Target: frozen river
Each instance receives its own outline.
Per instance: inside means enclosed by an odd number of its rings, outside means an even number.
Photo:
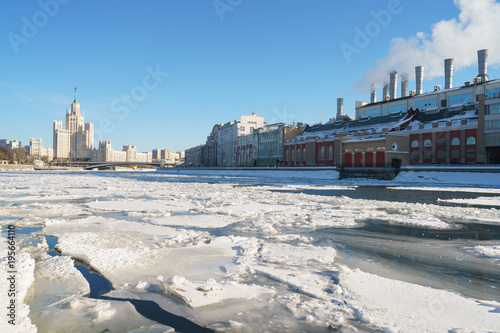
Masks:
[[[260,331],[365,332],[500,332],[500,177],[495,174],[402,173],[394,181],[338,181],[334,171],[284,172],[270,170],[257,172],[0,172],[0,222],[2,226],[2,264],[6,263],[8,225],[16,227],[17,298],[19,305],[16,314],[18,332],[199,332],[203,331],[254,332]],[[7,287],[0,284],[2,304],[8,304]],[[0,331],[11,329],[6,320],[0,323]],[[6,267],[0,275],[3,284],[7,277]]]

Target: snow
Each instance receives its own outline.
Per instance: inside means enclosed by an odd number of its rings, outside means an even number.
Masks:
[[[500,321],[497,307],[481,303],[444,290],[439,290],[395,280],[385,278],[358,270],[351,270],[347,268],[341,275],[342,284],[348,293],[347,302],[356,311],[357,315],[362,321],[366,321],[373,329],[388,332],[462,332],[466,331],[481,332],[491,332],[500,330]]]
[[[477,197],[479,198],[471,199],[440,199],[438,200],[442,202],[455,203],[469,205],[473,205],[494,206],[500,206],[500,197]]]
[[[29,289],[34,281],[34,276],[35,262],[28,253],[18,253],[15,258],[16,262],[15,285],[16,292],[15,297],[9,297],[10,284],[8,278],[12,278],[12,274],[7,273],[12,270],[8,268],[7,245],[6,239],[2,237],[0,243],[2,251],[2,258],[0,258],[0,287],[2,291],[0,294],[0,301],[6,308],[11,304],[11,300],[15,300],[15,318],[7,317],[8,311],[4,310],[4,315],[0,322],[0,332],[24,333],[37,332],[37,329],[28,316],[30,313],[30,307],[26,304],[26,299]],[[8,320],[14,320],[15,325],[8,324]]]
[[[493,246],[476,246],[472,248],[469,249],[470,251],[489,258],[496,259],[500,260],[500,245],[495,245]]]
[[[0,172],[0,217],[0,225],[41,226],[41,234],[57,237],[60,256],[49,258],[44,240],[32,245],[26,245],[19,255],[25,303],[21,310],[25,331],[35,331],[33,324],[41,331],[99,331],[160,332],[173,330],[142,317],[129,302],[87,298],[89,285],[73,264],[77,258],[106,277],[116,289],[107,296],[124,299],[153,299],[166,310],[183,315],[200,324],[232,331],[305,331],[330,327],[354,331],[353,322],[386,332],[412,331],[444,332],[465,330],[498,331],[498,303],[482,302],[446,291],[390,279],[342,266],[338,263],[340,250],[326,232],[321,234],[323,228],[340,232],[347,228],[358,228],[369,222],[377,221],[423,229],[454,230],[453,222],[500,224],[500,210],[481,207],[481,205],[498,206],[499,197],[480,197],[474,200],[458,198],[450,202],[471,204],[478,207],[458,207],[391,201],[355,199],[340,195],[315,195],[313,190],[356,191],[352,183],[338,180],[336,170],[296,171],[279,170],[177,170],[153,173],[74,173]],[[499,193],[500,177],[493,173],[457,173],[404,171],[390,184],[391,188],[436,191]],[[478,260],[490,260],[495,266],[500,256],[498,244],[474,244],[460,246],[461,251]],[[365,184],[380,185],[376,180]],[[318,244],[318,235],[324,239]]]
[[[476,172],[459,172],[461,171],[453,172],[431,171],[404,171],[399,173],[393,181],[395,183],[427,184],[435,184],[444,185],[451,184],[455,186],[459,185],[471,187],[473,186],[490,187],[500,187],[500,173]],[[457,168],[455,169],[459,170],[461,169]]]
[[[263,294],[273,294],[276,292],[272,289],[260,286],[243,284],[233,281],[218,282],[212,278],[206,281],[190,281],[180,276],[175,276],[163,284],[163,289],[167,292],[180,299],[191,307],[196,308],[220,303],[227,300],[259,298]]]

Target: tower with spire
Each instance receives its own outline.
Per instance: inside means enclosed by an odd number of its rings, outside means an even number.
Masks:
[[[70,107],[70,110],[66,110],[66,121],[65,128],[62,127],[62,121],[54,121],[53,135],[54,153],[54,158],[60,160],[65,160],[69,159],[81,161],[88,160],[91,158],[91,152],[93,148],[94,134],[93,123],[89,122],[85,123],[83,110],[80,113],[80,105],[77,101],[77,89],[75,86],[74,91],[74,100]]]

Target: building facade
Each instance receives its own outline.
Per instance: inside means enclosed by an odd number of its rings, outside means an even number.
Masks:
[[[214,125],[210,134],[207,139],[205,146],[204,161],[204,165],[207,167],[216,167],[218,164],[218,139],[219,135],[218,133],[222,125],[217,124]]]
[[[218,136],[217,143],[217,166],[237,166],[237,151],[238,137],[248,135],[253,133],[254,129],[262,128],[264,125],[264,117],[257,116],[255,112],[250,116],[248,115],[241,115],[239,121],[235,120],[221,125],[217,132]]]
[[[28,139],[30,142],[28,151],[31,156],[41,158],[46,157],[48,161],[54,160],[53,159],[53,148],[49,147],[44,148],[42,142],[42,138],[37,139],[33,138]]]
[[[84,116],[84,112],[80,110],[80,105],[77,101],[76,96],[76,87],[74,101],[71,105],[70,110],[66,112],[66,121],[64,129],[63,127],[62,121],[55,120],[53,126],[53,135],[54,157],[57,160],[64,160],[87,161],[91,159],[93,155],[92,155],[94,135],[93,123],[89,122],[85,123]]]
[[[125,162],[148,163],[152,162],[152,153],[148,152],[144,153],[137,152],[136,146],[124,145],[121,151],[115,151],[111,146],[111,142],[103,140],[99,142],[98,149],[92,151],[92,161],[99,162]]]
[[[196,167],[200,167],[204,166],[205,156],[205,145],[199,145],[185,150],[185,165],[190,166]]]

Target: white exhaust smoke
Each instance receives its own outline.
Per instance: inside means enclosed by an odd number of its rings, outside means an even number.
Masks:
[[[500,30],[500,3],[493,0],[454,0],[455,5],[459,8],[460,12],[458,18],[438,22],[433,26],[431,36],[420,32],[408,39],[396,38],[392,40],[388,56],[377,61],[377,67],[368,69],[362,81],[357,84],[359,91],[366,91],[372,82],[385,82],[388,72],[393,71],[412,73],[410,79],[414,79],[414,67],[420,65],[425,65],[425,76],[427,80],[443,76],[443,59],[454,58],[454,72],[470,66],[477,66],[477,50],[490,49],[488,60],[490,66],[500,64],[500,40],[497,35]]]

